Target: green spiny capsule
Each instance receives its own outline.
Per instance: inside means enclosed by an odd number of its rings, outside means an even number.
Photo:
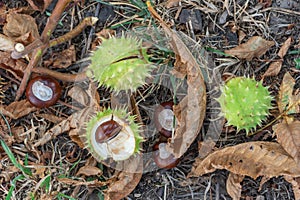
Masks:
[[[91,63],[87,72],[87,75],[91,77],[101,85],[103,85],[117,92],[122,90],[129,91],[127,90],[134,91],[139,87],[145,84],[145,79],[149,76],[153,66],[149,60],[147,53],[147,49],[142,47],[142,42],[132,37],[127,37],[123,36],[119,38],[113,37],[109,39],[103,41],[96,51],[92,53],[91,59]]]
[[[141,130],[140,125],[134,122],[135,117],[128,115],[125,109],[118,109],[114,110],[110,109],[106,109],[105,111],[99,112],[92,118],[88,121],[86,128],[86,134],[80,135],[85,144],[85,146],[93,156],[96,159],[100,162],[106,159],[111,158],[116,161],[126,160],[131,156],[135,154],[140,152],[140,143],[144,141],[143,137],[140,134]]]
[[[273,98],[270,94],[267,88],[262,85],[262,82],[258,82],[251,78],[241,77],[236,77],[228,81],[221,89],[221,96],[217,99],[220,104],[222,113],[227,120],[227,125],[232,125],[237,127],[237,131],[245,130],[248,135],[249,131],[255,130],[257,125],[261,125],[262,121],[264,121],[268,115],[269,111],[272,107],[271,102]]]

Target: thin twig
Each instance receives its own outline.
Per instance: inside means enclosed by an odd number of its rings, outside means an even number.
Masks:
[[[30,77],[32,69],[37,66],[41,59],[43,54],[48,47],[48,43],[50,39],[50,37],[56,26],[59,21],[60,18],[67,5],[72,1],[70,0],[62,0],[58,1],[50,17],[49,17],[45,27],[41,35],[41,41],[45,44],[40,47],[35,49],[33,53],[33,57],[30,61],[25,71],[24,70],[24,75],[18,90],[16,93],[16,97],[15,100],[18,101],[26,89],[27,83]]]
[[[98,20],[98,18],[96,17],[88,17],[84,19],[83,19],[79,25],[77,26],[72,30],[64,35],[61,36],[50,41],[50,42],[49,46],[51,47],[65,42],[71,39],[79,34],[88,26],[93,26]]]
[[[58,72],[47,68],[41,67],[36,67],[32,69],[32,73],[33,72],[41,74],[48,75],[59,80],[66,82],[81,82],[87,80],[87,77],[85,72],[84,71],[76,74],[71,74]]]
[[[281,13],[286,14],[295,15],[299,15],[300,17],[300,12],[294,11],[287,9],[275,7],[271,7],[264,9],[260,12],[263,12],[272,11]]]

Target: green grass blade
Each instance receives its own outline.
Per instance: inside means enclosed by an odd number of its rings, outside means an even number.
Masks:
[[[300,69],[300,57],[295,59],[294,59],[296,66],[295,65],[296,69]]]
[[[19,180],[21,180],[25,178],[25,176],[21,174],[22,175],[19,175],[12,180],[11,185],[11,186],[7,195],[5,199],[6,200],[10,200],[12,196],[14,190],[16,186],[16,182]]]
[[[0,139],[0,142],[2,147],[8,156],[11,161],[14,165],[16,167],[22,171],[23,173],[31,176],[32,174],[31,170],[23,166],[18,162],[10,149],[2,139]]]
[[[76,200],[76,199],[72,197],[59,192],[57,195],[57,198],[60,200],[68,199],[71,200]]]

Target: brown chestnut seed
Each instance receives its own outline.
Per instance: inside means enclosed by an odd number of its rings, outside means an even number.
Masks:
[[[154,146],[154,150],[155,150],[153,154],[154,161],[158,167],[166,169],[170,169],[176,167],[178,164],[180,160],[177,158],[176,158],[170,153],[166,150],[166,143],[160,143],[157,145],[156,143]]]
[[[99,126],[96,130],[95,134],[95,138],[96,142],[101,143],[103,143],[115,137],[122,129],[122,128],[117,122],[112,119],[110,120],[105,122],[100,125]]]
[[[26,96],[29,102],[33,105],[39,108],[48,107],[56,103],[59,98],[61,94],[61,87],[58,81],[48,76],[37,76],[29,81],[29,82],[26,89]]]
[[[173,122],[174,118],[173,107],[174,103],[172,102],[165,102],[161,104],[155,109],[155,114],[154,119],[157,130],[163,135],[168,138],[171,137],[173,128]]]

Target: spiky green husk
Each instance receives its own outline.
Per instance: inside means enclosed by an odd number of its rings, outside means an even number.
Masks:
[[[258,82],[251,78],[241,77],[237,77],[228,81],[221,89],[221,95],[218,100],[221,106],[221,110],[224,116],[227,120],[227,125],[231,125],[236,126],[238,131],[245,130],[248,135],[249,131],[255,130],[257,125],[261,125],[262,121],[264,121],[269,113],[269,109],[273,107],[271,105],[272,97],[267,88],[262,85],[262,82]]]
[[[113,114],[114,118],[118,117],[118,118],[123,120],[124,124],[129,127],[132,131],[134,135],[135,141],[135,145],[133,154],[138,153],[140,153],[141,146],[140,143],[144,141],[143,137],[140,134],[140,125],[136,123],[135,122],[135,116],[132,116],[127,113],[125,109],[119,109],[113,110],[109,108],[101,112],[98,112],[95,116],[91,118],[87,124],[86,129],[86,134],[85,134],[83,139],[85,142],[85,146],[89,151],[96,159],[100,161],[104,159],[99,153],[97,153],[93,146],[91,140],[95,138],[94,137],[92,133],[93,131],[94,125],[95,127],[100,119],[106,118],[110,119]]]
[[[103,41],[101,45],[96,51],[92,53],[91,59],[91,63],[89,67],[91,71],[87,71],[87,75],[90,76],[101,85],[103,85],[117,92],[124,90],[128,90],[135,91],[139,87],[146,83],[145,82],[146,77],[150,75],[150,71],[151,71],[153,67],[149,61],[146,49],[142,47],[142,42],[132,37],[127,37],[123,36],[119,38],[113,37],[109,39]]]

